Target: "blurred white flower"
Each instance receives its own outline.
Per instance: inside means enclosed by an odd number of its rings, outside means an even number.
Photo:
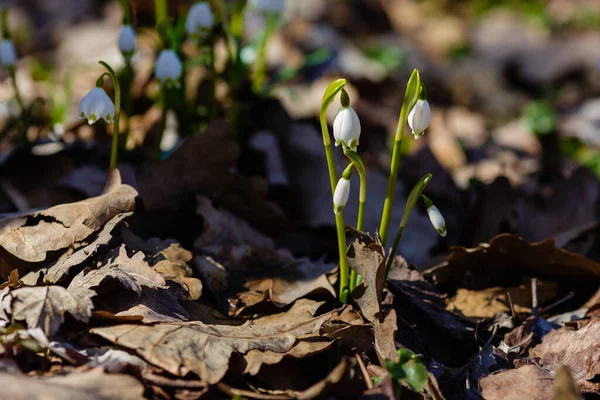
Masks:
[[[342,143],[356,151],[356,149],[359,144],[359,140],[361,132],[361,127],[359,117],[352,107],[341,107],[336,114],[333,125],[333,133],[336,147],[341,143]]]
[[[190,9],[187,15],[185,26],[187,34],[191,36],[198,35],[211,29],[214,23],[214,16],[209,3],[204,2],[200,2],[194,4]]]
[[[426,209],[431,222],[434,227],[439,234],[443,237],[445,237],[447,233],[446,223],[442,215],[436,206],[432,205]]]
[[[99,87],[95,87],[80,101],[79,110],[80,118],[87,118],[90,125],[95,123],[98,119],[104,119],[107,123],[111,123],[114,121],[115,107],[112,101],[103,89]]]
[[[427,100],[418,99],[413,109],[410,112],[408,118],[408,123],[416,140],[419,139],[424,133],[424,132],[428,127],[430,123],[431,119],[431,112],[429,104]]]
[[[264,12],[277,13],[279,14],[283,12],[285,8],[285,0],[250,0],[249,5],[253,8],[259,11]]]
[[[0,62],[2,66],[6,67],[13,66],[17,59],[16,52],[12,40],[8,39],[3,39],[0,44]]]
[[[123,25],[120,31],[118,39],[118,43],[119,49],[127,61],[129,61],[133,55],[136,47],[136,37],[135,32],[131,25]]]
[[[335,189],[333,196],[333,203],[334,213],[337,215],[345,206],[348,200],[350,191],[350,181],[342,177],[338,182]]]
[[[182,64],[177,54],[173,50],[167,49],[161,52],[156,61],[155,68],[155,76],[159,81],[167,86],[178,86],[180,77],[181,77],[183,70]]]

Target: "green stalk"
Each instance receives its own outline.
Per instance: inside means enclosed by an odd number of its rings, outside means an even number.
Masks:
[[[17,82],[16,76],[16,72],[14,66],[11,66],[7,68],[9,73],[12,80],[13,86],[15,93],[15,97],[17,101],[22,112],[25,110],[24,103],[20,94],[20,93]]]
[[[216,71],[215,64],[215,42],[214,35],[211,35],[209,55],[210,56],[209,67],[209,73],[212,80],[211,85],[211,89],[209,111],[209,121],[216,119],[217,113],[216,85],[216,81],[218,76]]]
[[[262,92],[266,78],[267,62],[266,51],[268,42],[277,25],[278,19],[278,15],[273,13],[267,16],[266,26],[260,41],[259,49],[252,77],[252,83],[253,91],[258,94]]]
[[[353,166],[357,171],[359,175],[360,183],[359,199],[358,214],[356,226],[356,230],[363,231],[364,227],[364,218],[366,202],[366,170],[363,162],[357,152],[347,147],[344,148],[344,153],[351,161]],[[360,283],[362,278],[353,270],[350,271],[350,292]]]
[[[162,112],[161,123],[159,129],[160,129],[155,145],[154,160],[160,160],[162,152],[161,148],[161,144],[164,133],[166,128],[167,110],[168,112],[167,103],[167,95],[165,85],[161,84],[159,95],[160,95],[160,103]]]
[[[404,212],[389,255],[387,259],[384,280],[386,283],[389,272],[394,259],[397,253],[397,250],[410,214],[416,204],[424,189],[433,176],[430,174],[426,174],[415,184],[408,197]]]
[[[396,129],[389,177],[380,225],[380,234],[383,246],[385,245],[390,225],[392,208],[394,201],[397,179],[401,158],[401,147],[405,129],[407,122],[409,113],[414,106],[418,98],[420,83],[420,76],[418,70],[415,69],[412,74],[408,82],[402,107],[400,113],[399,121]]]
[[[320,110],[320,121],[326,158],[331,187],[332,197],[337,183],[337,175],[335,162],[332,149],[330,136],[326,119],[326,113],[329,106],[339,91],[342,90],[346,82],[343,78],[333,82],[327,89],[324,94]],[[335,217],[338,240],[338,245],[340,269],[340,281],[339,298],[342,303],[347,303],[349,291],[349,267],[346,256],[347,246],[343,211],[340,211]]]
[[[112,147],[111,152],[110,163],[109,167],[111,170],[116,168],[117,164],[118,149],[119,137],[119,125],[121,105],[121,100],[120,87],[119,82],[117,76],[112,68],[104,61],[100,61],[99,63],[106,68],[110,77],[112,81],[115,95],[115,99],[114,103],[115,105],[114,128],[112,142]]]
[[[159,26],[163,21],[167,20],[168,15],[167,0],[155,0],[155,12],[156,26]]]

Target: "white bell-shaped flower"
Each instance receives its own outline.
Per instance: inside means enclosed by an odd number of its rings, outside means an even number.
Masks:
[[[209,3],[204,2],[200,2],[193,5],[188,12],[185,25],[186,31],[190,36],[199,35],[211,29],[214,24],[214,16]]]
[[[337,216],[345,206],[348,200],[350,191],[350,180],[346,179],[343,176],[338,182],[334,191],[333,198],[333,204],[334,212]]]
[[[431,222],[434,227],[439,234],[443,237],[445,237],[447,233],[446,223],[442,215],[438,209],[435,205],[432,205],[426,209]]]
[[[181,61],[175,51],[168,49],[162,51],[156,61],[155,68],[155,76],[159,81],[167,86],[178,86],[180,77],[182,76],[183,68]]]
[[[118,39],[118,43],[119,49],[125,58],[126,60],[130,60],[135,50],[136,46],[136,37],[135,32],[131,25],[123,25],[120,31]]]
[[[115,107],[111,99],[101,87],[95,87],[80,101],[79,110],[80,118],[87,118],[90,125],[93,124],[100,119],[104,119],[107,123],[111,123],[114,121]]]
[[[427,100],[419,99],[413,108],[410,112],[408,118],[408,123],[416,140],[419,139],[424,133],[424,132],[428,127],[430,123],[431,119],[431,112],[429,104]]]
[[[359,140],[361,132],[361,127],[359,117],[352,107],[341,107],[335,117],[333,125],[333,133],[336,147],[341,143],[343,143],[355,151],[359,144]]]
[[[250,0],[249,5],[256,10],[267,13],[275,13],[280,14],[284,11],[285,7],[285,0]]]
[[[2,66],[6,67],[13,66],[17,59],[15,48],[11,39],[3,39],[0,44],[0,62]]]

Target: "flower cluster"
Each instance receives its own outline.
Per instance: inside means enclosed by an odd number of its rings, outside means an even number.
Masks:
[[[107,123],[111,123],[114,121],[115,105],[102,87],[95,87],[80,101],[79,110],[80,118],[86,118],[90,126],[100,119],[104,119]]]

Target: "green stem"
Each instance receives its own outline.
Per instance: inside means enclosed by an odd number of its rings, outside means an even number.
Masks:
[[[22,112],[25,110],[24,103],[20,94],[16,77],[16,72],[14,66],[10,66],[9,68],[8,66],[9,73],[12,80],[15,93],[15,97],[17,101]]]
[[[267,62],[266,50],[269,39],[277,26],[278,18],[277,14],[269,14],[267,18],[266,26],[260,41],[259,49],[254,70],[252,77],[252,83],[253,91],[258,94],[262,92],[266,78]]]
[[[127,0],[119,0],[123,13],[123,25],[127,25],[131,24],[131,15],[129,6],[127,2]]]
[[[121,98],[120,87],[118,79],[116,74],[112,68],[104,61],[100,61],[99,63],[106,68],[110,77],[112,81],[115,95],[115,99],[114,103],[115,105],[114,128],[111,153],[110,164],[109,168],[112,170],[116,168],[117,164],[118,149],[119,137],[119,127],[121,104]]]
[[[407,122],[409,113],[418,98],[418,94],[420,86],[420,76],[416,69],[411,76],[411,78],[408,82],[404,100],[395,134],[390,171],[386,193],[380,225],[380,235],[384,249],[391,220],[391,214],[395,195],[397,179],[401,158],[401,147],[405,129]],[[413,80],[413,79],[416,79],[416,87]]]
[[[392,248],[387,260],[386,265],[384,278],[384,282],[388,281],[387,280],[390,269],[396,254],[397,254],[397,250],[405,227],[404,225],[400,225],[397,232],[393,243]]]
[[[164,21],[167,19],[168,15],[167,0],[155,0],[155,12],[156,26],[158,26]]]
[[[160,92],[160,103],[162,111],[161,123],[159,129],[159,131],[155,145],[154,160],[160,160],[162,152],[161,148],[161,144],[165,129],[166,129],[167,111],[168,111],[167,104],[167,94],[164,85],[161,85]]]
[[[211,35],[212,38],[210,42],[210,54],[209,71],[211,82],[211,89],[209,111],[209,121],[216,119],[217,114],[216,83],[217,77],[218,77],[215,66],[215,44],[214,35]]]

